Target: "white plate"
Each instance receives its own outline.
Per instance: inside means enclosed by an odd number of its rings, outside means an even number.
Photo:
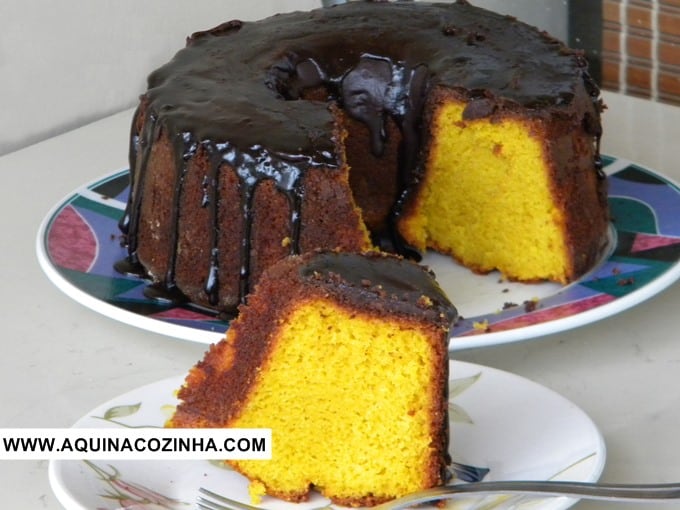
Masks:
[[[571,285],[513,283],[500,281],[497,272],[484,276],[476,275],[446,257],[429,253],[422,261],[434,270],[440,284],[450,297],[463,318],[453,330],[450,351],[512,342],[546,335],[584,325],[620,312],[658,293],[677,280],[680,275],[680,191],[676,184],[650,170],[622,159],[604,157],[609,187],[609,201],[613,216],[611,249],[592,271]],[[117,222],[123,212],[128,194],[128,170],[122,170],[79,189],[55,206],[41,225],[37,240],[37,254],[42,268],[53,283],[70,297],[96,311],[129,324],[166,335],[208,344],[220,340],[229,324],[190,306],[177,306],[148,299],[142,294],[147,282],[139,278],[120,275],[113,268],[113,263],[125,257]]]
[[[452,453],[455,462],[489,470],[485,480],[507,480],[516,479],[596,481],[602,472],[605,461],[605,446],[599,431],[586,414],[563,397],[524,378],[488,367],[453,361],[451,365],[450,398],[450,413],[452,432]],[[199,487],[203,486],[237,500],[248,502],[247,482],[241,475],[207,461],[187,461],[161,462],[133,460],[105,462],[51,461],[49,468],[50,483],[59,501],[69,510],[115,510],[136,503],[135,510],[191,509]],[[162,426],[176,404],[174,392],[183,383],[183,375],[141,387],[97,407],[77,422],[74,427]],[[554,510],[567,508],[577,502],[572,497],[545,498],[538,500],[519,496],[507,500],[496,496],[479,496],[450,503],[455,508],[471,508],[483,501],[488,509],[522,508],[526,501],[527,507]],[[293,504],[266,497],[260,506],[269,509],[318,509],[328,504],[327,500],[316,494],[307,503]]]

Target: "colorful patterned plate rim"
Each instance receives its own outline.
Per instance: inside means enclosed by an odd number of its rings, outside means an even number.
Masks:
[[[550,283],[524,284],[501,281],[497,273],[482,276],[473,274],[446,257],[432,253],[426,254],[423,262],[433,269],[442,287],[449,293],[463,318],[452,331],[450,351],[523,340],[578,327],[621,312],[657,294],[677,280],[680,274],[680,189],[677,184],[653,171],[624,159],[606,156],[604,160],[609,187],[609,200],[612,216],[610,249],[595,268],[577,282],[564,286]],[[169,336],[202,343],[211,343],[220,339],[229,324],[190,306],[176,306],[147,299],[143,294],[144,280],[119,274],[113,268],[114,262],[124,257],[117,222],[123,211],[128,193],[128,170],[120,170],[75,191],[52,209],[41,224],[37,239],[37,251],[40,264],[51,281],[71,298],[98,312],[131,325]]]
[[[470,363],[452,361],[450,365],[449,398],[449,414],[453,440],[452,455],[460,481],[515,479],[597,481],[604,469],[606,450],[602,435],[590,418],[578,407],[554,391],[514,374]],[[126,461],[51,461],[49,468],[50,484],[59,501],[67,510],[119,510],[123,508],[142,510],[192,510],[199,486],[203,486],[237,500],[248,502],[247,481],[240,475],[217,462],[199,461],[146,461],[139,459]],[[135,389],[93,409],[73,426],[78,428],[162,426],[176,405],[175,391],[183,383],[183,376],[177,376]],[[451,501],[448,508],[465,509],[472,507],[497,510],[522,509],[556,510],[571,507],[577,500],[565,497],[538,499],[522,497],[480,496]],[[295,504],[265,497],[260,506],[269,510],[331,510],[326,499],[315,493],[307,503]]]

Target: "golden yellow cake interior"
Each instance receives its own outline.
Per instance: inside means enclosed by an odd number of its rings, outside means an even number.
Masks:
[[[463,120],[464,103],[451,102],[440,107],[434,123],[437,141],[431,147],[429,171],[426,175],[421,189],[417,215],[405,220],[402,230],[410,241],[420,249],[430,246],[452,255],[466,265],[482,273],[497,269],[517,280],[540,280],[567,281],[570,263],[565,246],[565,229],[563,213],[557,206],[551,188],[542,137],[543,131],[540,122],[511,118],[494,121],[486,119]]]
[[[310,484],[339,498],[349,498],[366,493],[387,498],[415,491],[423,486],[432,458],[430,412],[437,407],[427,383],[433,376],[429,369],[432,352],[431,342],[417,329],[406,324],[394,325],[385,320],[342,309],[328,302],[319,301],[302,304],[284,322],[277,333],[278,341],[262,371],[266,376],[255,382],[253,393],[232,426],[241,427],[272,427],[272,461],[234,461],[235,465],[250,478],[277,488],[277,492],[306,493]],[[316,341],[321,336],[327,337],[325,342]]]

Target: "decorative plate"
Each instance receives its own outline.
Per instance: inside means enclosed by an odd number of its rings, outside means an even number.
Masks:
[[[605,464],[605,444],[595,425],[579,408],[558,394],[519,376],[479,365],[452,361],[449,388],[449,407],[453,441],[452,453],[454,464],[452,469],[462,483],[473,480],[552,479],[595,482],[599,477]],[[51,461],[49,468],[50,483],[58,499],[67,510],[170,510],[191,509],[201,486],[243,502],[249,502],[246,479],[218,462],[200,461],[132,461]],[[179,376],[145,386],[118,397],[92,410],[75,424],[75,428],[120,427],[162,427],[177,403],[174,394],[184,380]],[[554,510],[567,508],[575,503],[576,499],[563,497],[541,499],[497,496],[466,496],[448,502],[450,508],[520,509],[526,507],[531,509]],[[328,508],[328,500],[315,493],[308,503],[292,504],[265,496],[260,506],[267,509],[309,510]]]
[[[451,297],[463,318],[453,330],[450,349],[454,350],[519,341],[581,326],[622,311],[658,293],[677,280],[680,275],[680,191],[676,184],[651,170],[622,159],[605,157],[612,217],[610,250],[595,268],[578,281],[566,286],[550,283],[526,284],[501,281],[497,273],[482,276],[474,274],[444,256],[428,252],[423,261],[434,270],[442,287]],[[166,335],[209,344],[220,339],[229,324],[188,305],[178,306],[147,299],[142,292],[147,282],[139,278],[121,275],[114,270],[113,263],[125,257],[117,224],[123,212],[128,194],[128,170],[121,170],[77,190],[54,207],[41,224],[37,241],[39,263],[52,282],[68,295],[85,306],[118,320]]]

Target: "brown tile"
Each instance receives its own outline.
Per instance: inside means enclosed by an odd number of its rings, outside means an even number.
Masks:
[[[627,23],[630,28],[638,28],[647,30],[651,30],[652,24],[652,11],[648,8],[636,6],[629,6],[627,12]]]
[[[659,81],[658,83],[659,91],[665,95],[669,95],[676,96],[680,97],[680,74],[673,74],[661,71],[659,74]]]
[[[602,80],[603,86],[607,85],[606,86],[611,89],[618,90],[620,87],[619,75],[620,73],[620,62],[616,60],[604,58],[602,62]]]
[[[602,9],[603,7],[602,13],[604,22],[611,21],[618,23],[620,23],[620,1],[614,0],[603,0]]]
[[[626,45],[627,51],[629,56],[646,59],[651,59],[652,55],[652,42],[650,38],[635,36],[630,36],[627,38]]]
[[[612,30],[605,29],[602,33],[602,47],[603,51],[608,51],[616,53],[620,53],[621,47],[620,32]]]
[[[658,24],[660,33],[675,36],[680,36],[680,12],[674,11],[663,10],[659,13]]]
[[[651,86],[651,69],[648,67],[637,66],[628,65],[626,72],[626,81],[628,86],[644,90],[650,90]]]
[[[680,43],[660,41],[658,47],[658,54],[659,62],[663,64],[674,65],[680,66]]]

